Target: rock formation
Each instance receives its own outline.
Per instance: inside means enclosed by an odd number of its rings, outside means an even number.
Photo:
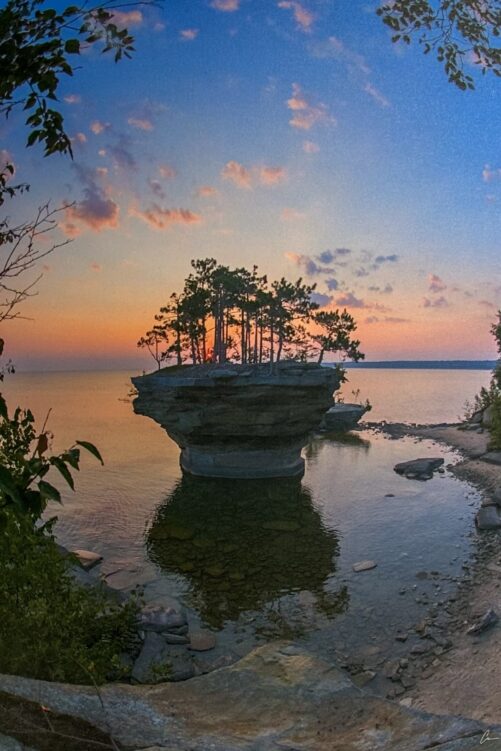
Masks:
[[[150,417],[162,426],[181,449],[180,466],[188,473],[205,477],[254,478],[287,477],[301,475],[305,469],[301,451],[307,442],[308,434],[319,425],[324,413],[333,403],[333,393],[341,384],[337,369],[287,361],[273,365],[213,365],[174,367],[131,379],[139,394],[134,402],[134,412]]]

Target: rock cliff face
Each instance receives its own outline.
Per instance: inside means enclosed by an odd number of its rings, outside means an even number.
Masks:
[[[262,478],[296,476],[304,472],[301,450],[306,443],[309,432],[318,426],[325,411],[333,405],[333,392],[340,386],[340,377],[336,369],[286,361],[275,365],[272,373],[269,364],[258,366],[232,365],[208,365],[166,369],[131,379],[139,394],[134,402],[134,412],[154,419],[181,448],[181,466],[187,472],[198,476],[239,478]]]

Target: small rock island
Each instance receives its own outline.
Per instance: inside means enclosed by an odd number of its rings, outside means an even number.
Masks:
[[[181,449],[180,463],[184,471],[197,476],[246,479],[300,476],[304,473],[304,462],[301,453],[310,432],[318,427],[324,414],[333,404],[333,392],[339,387],[341,376],[337,369],[310,363],[283,361],[272,365],[209,364],[166,368],[150,374],[131,379],[139,394],[133,403],[135,413],[147,416],[160,424]]]

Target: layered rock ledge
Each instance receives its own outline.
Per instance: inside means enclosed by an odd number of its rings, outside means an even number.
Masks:
[[[180,463],[184,471],[199,476],[236,478],[264,478],[298,476],[304,472],[304,462],[300,452],[307,442],[309,433],[318,427],[324,414],[333,404],[333,392],[341,385],[338,370],[313,364],[285,361],[274,365],[205,365],[167,368],[148,375],[131,378],[139,394],[133,404],[135,413],[150,417],[161,425],[181,449]]]

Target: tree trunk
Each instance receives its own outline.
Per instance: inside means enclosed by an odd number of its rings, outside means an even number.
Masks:
[[[320,364],[322,363],[325,350],[323,347],[320,351],[319,356],[317,363]]]

